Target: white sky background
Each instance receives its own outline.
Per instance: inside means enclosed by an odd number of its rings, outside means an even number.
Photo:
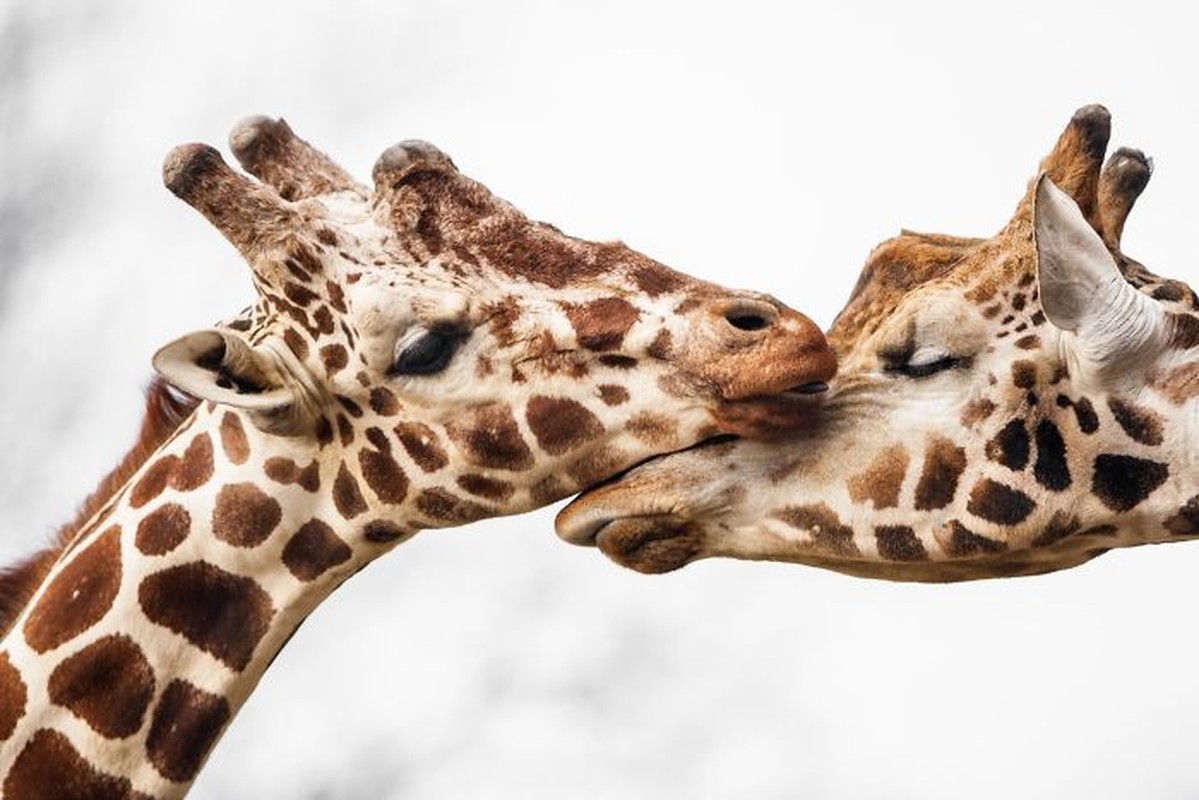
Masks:
[[[278,115],[362,179],[388,143],[426,137],[451,154],[461,168],[532,215],[588,238],[618,238],[672,266],[712,280],[770,291],[826,325],[844,301],[871,246],[901,227],[980,236],[999,229],[1075,107],[1101,101],[1114,112],[1114,143],[1144,147],[1158,168],[1125,233],[1126,250],[1159,272],[1195,283],[1199,118],[1192,18],[1152,3],[1003,4],[820,4],[818,11],[760,3],[559,3],[162,3],[0,2],[0,206],[0,377],[0,555],[10,559],[43,541],[119,457],[135,432],[150,355],[159,344],[238,310],[252,299],[248,270],[215,230],[161,187],[159,164],[170,145],[199,139],[223,146],[230,125],[251,112]],[[933,588],[868,582],[789,565],[704,562],[663,578],[634,575],[553,536],[552,511],[419,536],[350,582],[303,626],[218,748],[194,791],[198,798],[1102,798],[1191,796],[1199,785],[1199,545],[1116,552],[1075,571],[1039,578]]]

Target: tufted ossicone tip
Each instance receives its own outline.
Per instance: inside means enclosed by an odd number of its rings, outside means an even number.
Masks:
[[[353,178],[327,156],[296,135],[284,119],[258,115],[245,118],[235,125],[229,135],[229,145],[238,161],[248,172],[271,186],[285,199],[295,201],[334,191],[355,190],[365,194]]]
[[[390,188],[407,176],[415,172],[428,172],[449,173],[458,171],[449,156],[430,143],[420,140],[405,140],[390,147],[383,152],[376,161],[372,170],[372,177],[378,189]]]

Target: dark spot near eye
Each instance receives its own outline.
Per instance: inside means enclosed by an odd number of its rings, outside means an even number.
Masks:
[[[508,405],[497,403],[479,407],[460,415],[446,426],[446,432],[474,465],[490,468],[515,471],[527,470],[534,465],[533,454],[524,440]]]
[[[1022,389],[1030,389],[1036,384],[1036,366],[1033,362],[1025,360],[1018,360],[1012,364],[1012,379],[1015,386]]]
[[[849,479],[847,487],[851,500],[856,503],[862,503],[868,500],[872,502],[875,509],[891,508],[897,506],[900,490],[909,462],[909,458],[906,448],[900,444],[883,449],[872,461],[867,468]]]
[[[1040,337],[1034,334],[1030,334],[1017,339],[1014,344],[1018,348],[1026,350],[1031,350],[1039,348],[1041,345]]]
[[[539,395],[530,399],[526,411],[526,419],[541,448],[551,455],[561,455],[598,437],[604,432],[603,426],[595,415],[577,401],[567,398],[552,398]]]
[[[347,520],[351,519],[367,510],[367,505],[362,495],[357,481],[343,462],[333,483],[333,497],[335,506],[341,515]]]
[[[1026,298],[1021,292],[1012,297],[1011,303],[1013,308],[1018,311],[1024,309],[1026,302]]]
[[[394,430],[409,457],[425,472],[434,472],[447,465],[448,459],[435,432],[429,427],[421,423],[410,422],[397,425]]]
[[[289,327],[284,332],[283,336],[284,342],[289,349],[299,360],[303,361],[308,357],[309,349],[306,340],[297,333],[294,329]]]
[[[344,414],[338,413],[336,417],[339,437],[343,447],[348,447],[354,440],[355,434],[353,425],[350,421]]]
[[[1119,512],[1125,512],[1137,506],[1165,482],[1170,472],[1167,464],[1126,455],[1100,454],[1095,459],[1092,480],[1092,491],[1107,508]]]
[[[309,304],[317,299],[317,295],[306,287],[291,281],[286,281],[283,290],[284,294],[291,302],[300,307],[305,307]]]
[[[334,397],[340,405],[354,418],[361,418],[364,414],[363,409],[353,400],[343,395],[338,394]]]
[[[1057,426],[1050,420],[1043,419],[1038,423],[1035,433],[1037,457],[1034,467],[1034,477],[1039,484],[1052,491],[1061,491],[1069,487],[1072,482],[1067,461],[1066,445]]]
[[[1038,327],[1042,325],[1047,321],[1043,311],[1038,310],[1031,316],[1030,321],[1034,327]]]
[[[1014,471],[1023,470],[1028,464],[1030,453],[1030,442],[1028,434],[1021,419],[1012,419],[988,441],[985,447],[985,451],[987,458],[1004,466]]]
[[[959,479],[966,466],[966,455],[964,449],[955,445],[952,441],[942,438],[933,438],[926,447],[923,471],[915,491],[915,509],[920,510],[932,510],[945,507],[952,501],[957,489]]]
[[[1119,425],[1130,438],[1140,443],[1152,446],[1160,445],[1163,441],[1162,432],[1164,422],[1161,416],[1156,412],[1113,397],[1108,399],[1108,405]]]
[[[378,414],[382,416],[393,416],[399,413],[400,409],[400,405],[394,394],[385,387],[375,387],[370,394],[370,404],[372,409]]]
[[[618,297],[606,297],[579,304],[568,303],[563,305],[567,316],[575,330],[579,344],[584,348],[595,351],[606,351],[615,349],[620,346],[627,332],[640,317],[640,312],[628,301]]]
[[[331,376],[343,369],[348,365],[349,361],[348,353],[343,345],[335,343],[323,346],[320,350],[320,355],[328,373]]]
[[[1098,430],[1099,426],[1099,420],[1093,406],[1088,398],[1082,397],[1074,402],[1074,410],[1077,422],[1081,431],[1085,434],[1091,434]]]
[[[663,327],[655,336],[646,351],[650,357],[660,360],[669,360],[672,355],[672,333]]]
[[[369,450],[361,450],[358,455],[359,464],[364,480],[381,502],[392,505],[400,505],[407,495],[409,482],[406,475],[389,452],[380,452]]]
[[[624,387],[611,384],[603,384],[598,387],[601,400],[608,406],[613,406],[620,405],[628,401],[630,397],[628,390]]]
[[[1015,488],[987,479],[982,479],[973,486],[966,509],[979,518],[1002,525],[1015,525],[1027,518],[1035,507],[1035,503],[1026,494]]]
[[[972,428],[989,417],[991,413],[995,410],[995,405],[989,398],[979,398],[969,402],[964,406],[960,416],[960,421],[963,427]]]

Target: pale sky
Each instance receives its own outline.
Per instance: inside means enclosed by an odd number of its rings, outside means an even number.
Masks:
[[[1199,205],[1198,65],[1190,13],[1152,3],[824,4],[608,2],[596,5],[535,2],[109,3],[4,1],[0,3],[0,196],[7,204],[7,253],[0,255],[0,553],[6,560],[31,550],[65,519],[132,440],[151,354],[161,343],[241,309],[252,299],[248,270],[217,232],[160,186],[160,161],[171,145],[190,140],[223,145],[230,125],[249,113],[278,115],[362,179],[387,144],[425,137],[452,155],[459,167],[529,213],[585,238],[619,238],[667,264],[714,281],[769,291],[826,325],[841,306],[869,249],[901,228],[985,236],[1002,226],[1074,108],[1100,101],[1113,111],[1113,144],[1145,148],[1157,169],[1125,232],[1125,250],[1157,272],[1199,284],[1193,236]],[[553,510],[418,536],[347,584],[304,625],[225,737],[194,790],[197,798],[927,798],[1191,797],[1199,787],[1199,629],[1187,621],[1199,604],[1199,544],[1112,553],[1080,569],[1042,578],[936,587],[872,583],[792,565],[705,562],[664,577],[638,576],[553,536]]]

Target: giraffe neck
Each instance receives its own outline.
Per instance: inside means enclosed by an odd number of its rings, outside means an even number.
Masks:
[[[0,775],[6,797],[32,796],[67,779],[113,797],[135,792],[159,798],[184,795],[216,741],[300,622],[348,576],[416,530],[402,512],[379,516],[376,502],[367,504],[342,450],[262,434],[235,412],[203,406],[101,509],[56,563],[0,646]]]

